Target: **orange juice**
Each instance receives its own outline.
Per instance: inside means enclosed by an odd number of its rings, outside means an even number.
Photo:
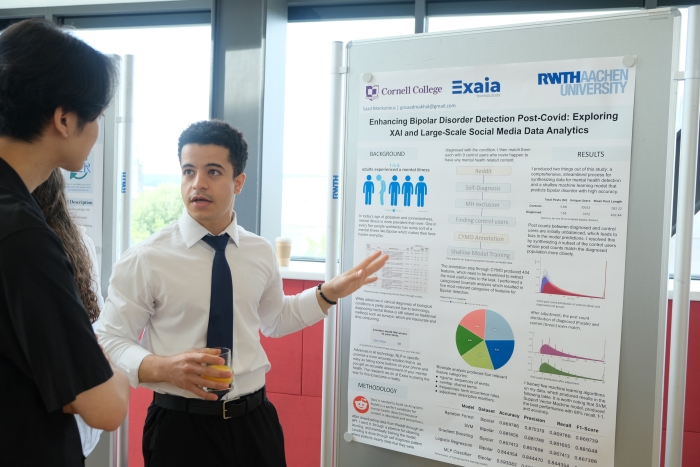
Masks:
[[[213,381],[222,383],[231,384],[233,379],[233,374],[229,377],[225,378],[218,378],[205,375],[202,375],[203,378]],[[226,371],[231,371],[229,367],[225,365],[209,365],[209,367],[217,370]]]

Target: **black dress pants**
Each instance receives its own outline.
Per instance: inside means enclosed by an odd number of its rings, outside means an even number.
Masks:
[[[262,404],[254,410],[244,415],[226,420],[217,416],[193,414],[166,409],[151,403],[148,410],[143,433],[142,450],[146,467],[187,467],[191,466],[224,467],[286,467],[283,434],[276,410],[266,397]]]

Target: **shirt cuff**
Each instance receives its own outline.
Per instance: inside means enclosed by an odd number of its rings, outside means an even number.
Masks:
[[[140,383],[138,375],[140,366],[143,360],[147,356],[152,355],[152,353],[138,345],[134,345],[124,351],[118,361],[117,366],[119,368],[125,372],[131,386],[135,388],[139,386]]]
[[[310,326],[320,321],[328,316],[327,313],[322,310],[318,302],[316,295],[316,288],[314,287],[303,291],[299,296],[298,304],[302,318],[306,326]]]

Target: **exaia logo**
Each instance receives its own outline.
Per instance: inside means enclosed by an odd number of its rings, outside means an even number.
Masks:
[[[368,100],[372,101],[377,99],[379,95],[379,89],[377,85],[369,85],[367,86],[366,87],[365,96]]]
[[[494,93],[499,93],[501,90],[501,86],[499,81],[490,80],[487,76],[482,82],[464,82],[461,80],[452,80],[452,94],[471,94]]]

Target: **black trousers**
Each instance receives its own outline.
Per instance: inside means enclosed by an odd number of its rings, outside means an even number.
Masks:
[[[186,413],[162,408],[153,403],[149,406],[144,428],[142,445],[145,467],[187,467],[192,466],[223,467],[286,467],[283,434],[275,406],[266,398],[260,406],[248,414],[226,420],[221,417]]]

